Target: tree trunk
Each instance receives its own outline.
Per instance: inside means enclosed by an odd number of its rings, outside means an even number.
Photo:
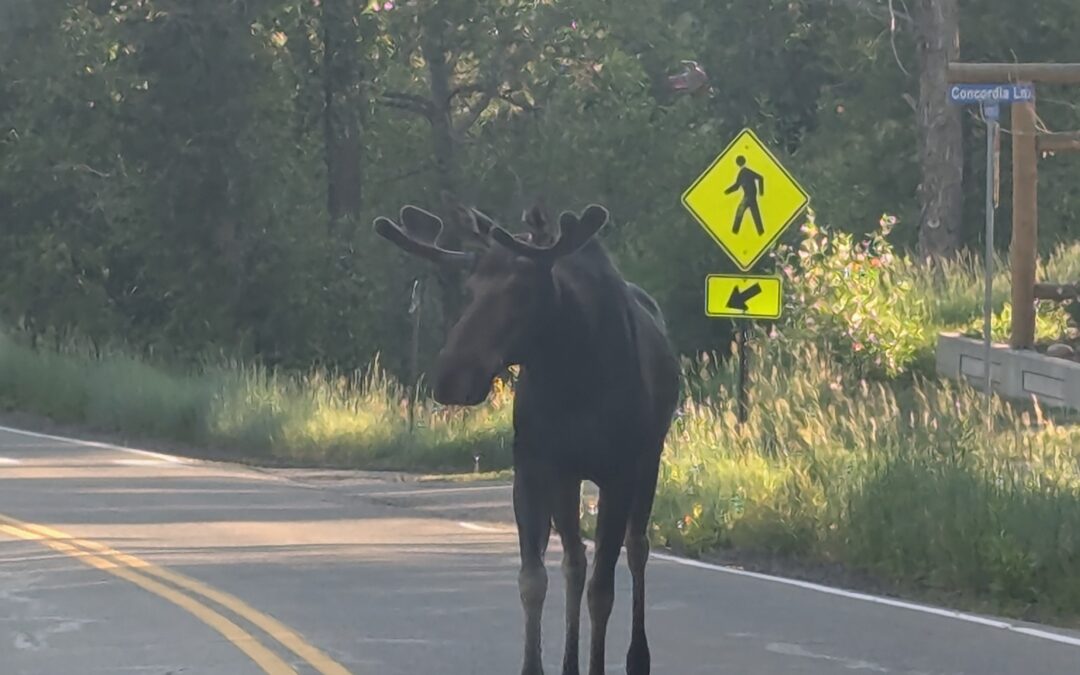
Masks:
[[[440,24],[433,16],[426,28],[421,48],[429,69],[431,102],[431,116],[430,120],[434,156],[439,187],[444,194],[458,200],[460,185],[450,102],[451,86],[451,67],[447,60]],[[460,273],[456,268],[440,266],[435,273],[440,289],[443,311],[444,327],[447,331],[460,314],[462,307],[462,294],[460,288]],[[448,246],[459,246],[461,242],[457,236],[447,236],[446,241]],[[454,218],[454,213],[442,213],[445,221]],[[448,223],[450,230],[447,234],[454,234],[452,223]]]
[[[949,103],[947,71],[949,62],[957,60],[959,52],[958,0],[916,0],[913,6],[916,26],[920,92],[917,116],[921,178],[918,192],[921,210],[918,241],[920,255],[924,258],[937,259],[953,257],[959,249],[961,232],[963,159],[961,144],[961,113],[959,107]]]
[[[458,170],[454,146],[453,121],[450,108],[451,74],[441,36],[430,32],[425,35],[422,47],[423,55],[428,64],[429,71],[432,107],[431,126],[434,156],[440,189],[456,196],[458,189]]]
[[[362,68],[355,54],[357,35],[344,4],[339,0],[324,0],[322,22],[324,50],[323,59],[324,137],[328,187],[327,202],[331,233],[342,218],[359,214],[361,206],[361,102],[359,98],[359,76]]]

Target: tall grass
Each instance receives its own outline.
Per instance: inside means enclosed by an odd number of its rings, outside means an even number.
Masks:
[[[993,600],[1001,606],[1018,608],[1036,603],[1056,613],[1080,614],[1080,428],[1055,423],[1035,405],[1023,411],[999,399],[993,401],[992,429],[986,423],[984,397],[969,386],[917,379],[902,397],[885,383],[850,382],[829,356],[806,344],[790,355],[766,348],[750,378],[753,405],[747,422],[739,426],[727,367],[697,370],[698,382],[716,381],[714,396],[686,403],[674,427],[663,462],[652,530],[659,541],[696,554],[729,547],[848,564],[884,578]]]
[[[35,350],[0,334],[0,403],[62,422],[83,424],[104,431],[116,431],[204,446],[215,455],[288,464],[298,463],[383,469],[468,470],[476,467],[501,468],[510,464],[509,392],[500,388],[485,407],[465,410],[443,408],[422,397],[413,401],[413,425],[409,424],[409,394],[383,371],[376,360],[366,371],[339,376],[320,370],[305,375],[282,376],[259,367],[233,363],[207,365],[192,372],[171,372],[117,352],[94,356],[74,345],[59,352]]]

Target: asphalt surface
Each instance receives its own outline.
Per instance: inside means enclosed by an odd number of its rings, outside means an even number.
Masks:
[[[507,486],[403,482],[341,472],[268,471],[149,455],[117,448],[0,431],[0,675],[247,674],[503,675],[520,672],[522,617],[516,584],[517,554]],[[1080,635],[1042,627],[947,616],[654,557],[648,571],[648,627],[656,675],[890,673],[913,675],[1074,675],[1080,671]],[[563,588],[556,537],[548,557],[550,583],[544,617],[546,673],[558,673],[562,647]],[[629,576],[622,562],[608,641],[608,672],[621,673],[629,635]],[[588,646],[588,621],[583,621],[583,651]]]

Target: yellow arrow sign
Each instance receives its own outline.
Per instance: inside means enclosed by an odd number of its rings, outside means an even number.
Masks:
[[[743,276],[733,275],[707,275],[706,280],[706,316],[714,317],[777,319],[781,316],[782,306],[782,280],[780,276],[756,275]]]
[[[682,202],[695,218],[742,270],[749,271],[809,203],[809,196],[751,130],[745,128],[682,195]]]

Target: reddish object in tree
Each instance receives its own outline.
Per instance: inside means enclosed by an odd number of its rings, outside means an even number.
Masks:
[[[669,86],[672,90],[678,93],[688,93],[693,94],[703,90],[708,85],[708,75],[696,61],[681,61],[684,68],[682,72],[672,75],[667,78]]]

